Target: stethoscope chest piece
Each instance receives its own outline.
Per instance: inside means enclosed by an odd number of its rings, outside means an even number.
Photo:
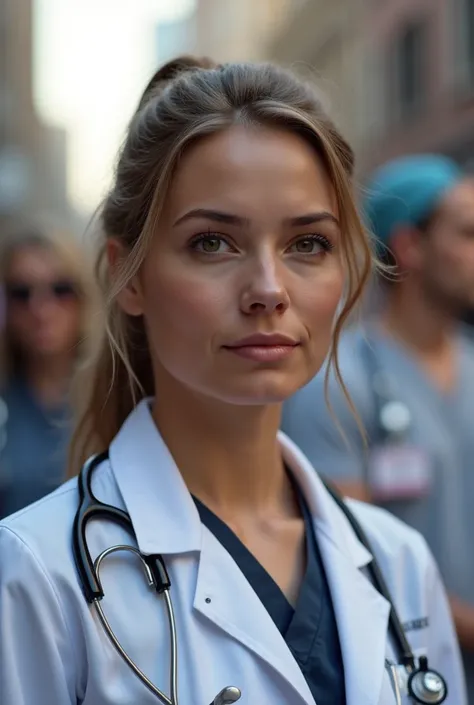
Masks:
[[[420,657],[420,667],[411,674],[408,681],[408,688],[409,696],[417,703],[424,705],[439,705],[444,702],[447,696],[447,686],[445,681],[441,675],[435,671],[429,669],[426,657]]]

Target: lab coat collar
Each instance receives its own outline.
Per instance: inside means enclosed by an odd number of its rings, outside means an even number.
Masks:
[[[151,416],[150,399],[142,400],[127,419],[110,447],[111,466],[127,510],[133,522],[140,550],[144,553],[178,554],[200,550],[202,542],[202,527],[198,512],[181,475]],[[357,539],[348,521],[329,494],[312,466],[300,450],[280,431],[279,439],[284,459],[304,495],[317,526],[358,568],[370,563],[371,555]]]
[[[284,457],[304,495],[310,509],[330,589],[338,630],[344,666],[347,705],[379,705],[384,673],[390,605],[370,581],[362,569],[373,560],[373,556],[359,540],[345,515],[328,492],[309,462],[297,447],[287,438],[281,436]]]
[[[279,438],[285,463],[292,473],[309,507],[317,531],[323,533],[358,569],[366,566],[372,559],[372,555],[357,538],[348,520],[329,493],[314,468],[298,447],[284,434],[280,431]]]
[[[200,550],[202,533],[200,518],[192,498],[179,471],[152,418],[149,399],[144,399],[133,410],[112,442],[109,451],[111,467],[127,511],[131,517],[140,551],[145,554],[179,554]]]
[[[176,554],[195,551],[201,552],[193,605],[196,611],[252,651],[293,688],[295,704],[315,705],[301,671],[268,613],[262,609],[259,600],[228,554],[211,533],[202,527],[198,512],[181,476],[152,419],[148,400],[144,400],[132,413],[111,445],[110,452],[111,467],[134,526],[139,547],[143,553]],[[310,508],[328,579],[337,621],[344,664],[347,701],[349,705],[379,705],[382,683],[390,606],[374,587],[360,569],[372,560],[371,554],[358,540],[345,516],[329,494],[308,460],[284,434],[280,433],[279,439],[286,464],[293,474]]]

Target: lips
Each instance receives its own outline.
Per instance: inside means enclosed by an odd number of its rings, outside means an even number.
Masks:
[[[293,338],[280,334],[256,334],[251,336],[244,338],[228,346],[224,346],[224,349],[242,358],[259,363],[276,363],[284,360],[291,356],[300,343]]]
[[[242,339],[241,339],[229,345],[223,346],[230,349],[248,347],[294,347],[300,344],[298,341],[288,336],[280,334],[255,334]]]

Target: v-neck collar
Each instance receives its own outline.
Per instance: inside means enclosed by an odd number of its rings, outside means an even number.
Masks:
[[[456,370],[453,384],[450,390],[443,390],[435,384],[417,358],[412,354],[407,346],[388,332],[381,330],[375,323],[370,323],[362,334],[368,338],[369,344],[383,349],[392,356],[394,356],[416,376],[419,384],[423,385],[427,394],[432,397],[435,402],[442,407],[455,403],[458,399],[463,377],[464,353],[463,355],[462,339],[457,335],[454,340],[455,351],[454,349]]]
[[[306,638],[315,639],[322,609],[322,561],[317,560],[317,546],[310,512],[300,491],[298,497],[304,521],[305,537],[306,566],[295,607],[292,606],[278,584],[229,526],[197,498],[193,498],[203,524],[210,530],[231,556],[268,612],[284,639],[290,643],[294,641],[301,645],[302,659],[308,652]],[[312,601],[312,608],[309,612],[302,609],[308,601]]]
[[[270,616],[229,554],[210,531],[203,527],[196,506],[172,457],[151,416],[149,399],[144,399],[131,414],[110,446],[110,466],[127,511],[132,519],[139,549],[145,554],[161,553],[167,561],[170,556],[181,583],[188,575],[186,566],[197,564],[197,579],[192,579],[194,594],[192,605],[195,614],[249,650],[272,671],[276,679],[281,679],[292,688],[294,705],[314,702],[310,689],[296,660],[288,657],[288,647]],[[300,449],[284,433],[278,432],[278,441],[283,457],[308,505],[326,573],[338,629],[344,667],[348,705],[377,705],[384,676],[384,657],[390,606],[360,570],[372,560],[372,555],[357,538],[346,516],[329,494],[322,481]],[[353,633],[364,633],[364,648],[354,652]]]

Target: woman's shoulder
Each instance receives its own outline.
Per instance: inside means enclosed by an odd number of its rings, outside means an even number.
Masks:
[[[71,544],[72,528],[77,505],[78,495],[75,481],[71,479],[51,494],[6,518],[0,522],[0,588],[3,581],[23,583],[28,588],[28,574],[34,575],[39,571],[53,580],[59,571],[64,577],[68,572],[71,561]]]
[[[79,496],[77,486],[77,478],[72,478],[50,494],[4,519],[0,523],[0,583],[2,574],[2,565],[10,564],[9,575],[14,573],[14,565],[16,552],[21,550],[29,556],[31,561],[54,580],[58,577],[67,578],[68,573],[76,579],[72,552],[72,533],[75,516],[78,508]],[[97,471],[94,481],[94,489],[105,502],[115,503],[120,501],[109,463],[105,462]]]
[[[72,524],[74,514],[73,509],[77,504],[77,478],[72,478],[61,485],[58,489],[32,504],[3,519],[0,523],[0,529],[7,529],[12,533],[32,542],[48,540],[52,534],[56,533],[59,529]]]

